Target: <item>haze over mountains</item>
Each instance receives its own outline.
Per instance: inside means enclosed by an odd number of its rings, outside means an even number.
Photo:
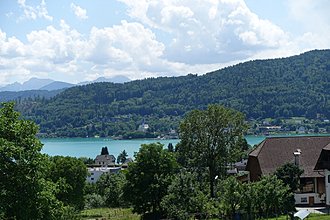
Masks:
[[[32,78],[27,81],[23,83],[19,83],[17,82],[1,87],[0,86],[0,91],[10,91],[14,92],[30,90],[46,90],[48,91],[59,90],[72,87],[78,85],[84,85],[96,82],[104,82],[123,83],[128,82],[131,80],[130,79],[124,76],[119,75],[110,78],[100,77],[93,81],[87,81],[76,84],[66,83],[68,82],[57,81],[49,79],[46,79]]]

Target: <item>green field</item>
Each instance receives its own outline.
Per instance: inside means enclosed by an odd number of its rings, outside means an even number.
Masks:
[[[115,208],[100,208],[96,209],[92,209],[84,210],[79,214],[80,219],[99,220],[139,220],[140,216],[136,214],[133,214],[131,209]]]
[[[324,214],[311,214],[305,219],[312,220],[330,220],[330,215]],[[277,218],[272,218],[269,220],[286,220],[290,218],[286,216],[281,216]],[[297,217],[296,219],[298,219]]]

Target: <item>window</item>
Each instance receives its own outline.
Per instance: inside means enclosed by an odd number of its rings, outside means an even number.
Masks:
[[[330,183],[330,175],[328,175],[328,183]]]
[[[315,178],[301,178],[300,181],[301,189],[300,187],[300,192],[303,193],[313,193],[315,192],[314,179]]]
[[[302,197],[301,199],[301,203],[307,203],[307,197]]]
[[[91,180],[94,180],[94,178],[91,178]]]
[[[91,174],[92,175],[94,175],[93,171]]]

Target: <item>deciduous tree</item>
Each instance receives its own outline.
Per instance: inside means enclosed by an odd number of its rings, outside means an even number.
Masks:
[[[13,103],[3,103],[0,112],[0,216],[5,219],[61,219],[65,218],[65,213],[69,209],[63,203],[56,199],[55,194],[58,190],[57,186],[53,182],[46,180],[45,175],[48,164],[47,157],[40,152],[42,148],[42,143],[36,137],[39,128],[32,122],[20,119],[19,113],[15,112]]]
[[[118,165],[119,163],[123,164],[126,160],[128,155],[126,151],[124,150],[118,155],[117,160]]]
[[[177,166],[176,161],[173,154],[163,149],[163,145],[159,143],[155,143],[151,144],[143,144],[136,156],[135,162],[130,164],[126,177],[127,181],[124,187],[124,194],[125,200],[132,204],[134,212],[145,215],[149,215],[157,218],[163,214],[163,210],[160,205],[161,200],[167,193],[167,189],[171,182],[173,174]]]
[[[55,156],[50,158],[51,164],[49,171],[49,178],[54,182],[58,184],[61,190],[56,194],[57,198],[65,204],[74,207],[78,210],[84,208],[84,189],[86,181],[87,173],[87,168],[85,164],[79,159],[73,157]]]
[[[226,175],[227,166],[232,162],[239,159],[241,151],[239,144],[243,138],[243,133],[246,129],[243,114],[234,110],[217,105],[211,105],[205,110],[194,110],[189,113],[180,125],[180,135],[181,141],[177,148],[179,155],[179,161],[181,161],[184,166],[201,170],[201,172],[207,172],[211,198],[214,197],[214,193],[215,177],[217,176],[222,180]]]

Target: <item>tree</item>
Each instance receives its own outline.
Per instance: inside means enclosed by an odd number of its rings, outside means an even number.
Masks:
[[[108,148],[106,147],[102,147],[101,151],[101,155],[109,155]]]
[[[56,194],[56,197],[65,204],[73,207],[79,210],[84,208],[84,189],[86,181],[87,173],[87,168],[85,164],[79,159],[73,157],[55,156],[50,158],[51,164],[49,171],[49,177],[53,182],[58,183],[61,190]]]
[[[231,163],[240,158],[241,152],[239,144],[243,138],[243,133],[246,128],[243,115],[236,111],[217,105],[210,105],[205,111],[199,110],[194,110],[189,113],[180,125],[180,135],[181,141],[177,148],[179,155],[179,160],[184,166],[205,171],[208,173],[208,180],[211,197],[214,197],[214,193],[215,177],[218,176],[220,180],[225,178],[228,164]]]
[[[177,164],[173,154],[163,149],[163,145],[159,143],[154,143],[150,144],[142,144],[140,150],[136,155],[136,159],[134,163],[131,163],[126,174],[127,181],[124,187],[124,197],[126,201],[132,204],[134,212],[155,217],[159,217],[163,214],[163,210],[160,204],[161,200],[167,193],[167,189],[171,182],[174,173],[177,167]]]
[[[14,103],[3,103],[0,112],[0,193],[1,197],[0,202],[0,215],[5,219],[61,219],[65,218],[65,213],[68,213],[70,207],[65,207],[62,202],[56,199],[55,194],[58,190],[57,185],[50,181],[46,180],[45,175],[47,170],[48,162],[47,157],[40,152],[42,148],[42,143],[36,137],[39,128],[32,122],[20,119],[19,113],[14,111]]]
[[[290,212],[291,214],[296,210],[295,207],[295,201],[294,194],[297,190],[299,187],[299,183],[300,177],[303,173],[304,171],[296,165],[292,163],[286,163],[277,169],[274,174],[278,179],[282,180],[284,184],[286,184],[290,189],[291,195],[292,196],[287,199],[285,207],[285,211]]]
[[[266,176],[262,177],[260,181],[253,184],[255,189],[255,199],[251,201],[256,204],[255,206],[257,211],[258,211],[260,216],[268,217],[274,213],[278,214],[282,214],[282,211],[286,210],[287,201],[291,198],[292,194],[288,186],[284,184],[282,180],[277,179],[276,175]]]
[[[299,184],[300,176],[303,174],[304,170],[300,168],[296,165],[292,163],[286,163],[277,169],[274,174],[277,178],[281,180],[290,187],[291,192],[295,192],[299,187]]]
[[[167,147],[168,151],[170,152],[174,152],[174,147],[172,143],[169,143]]]
[[[165,211],[168,217],[179,219],[189,219],[197,214],[201,214],[206,212],[206,205],[208,202],[208,197],[203,193],[197,180],[196,175],[188,171],[182,170],[178,175],[177,174],[168,189],[168,193],[162,200],[161,205]]]
[[[128,155],[126,151],[124,150],[118,155],[117,160],[118,165],[119,163],[123,164],[126,160]]]
[[[217,193],[219,199],[220,197],[221,208],[225,213],[226,215],[231,216],[234,218],[234,216],[237,210],[242,206],[245,191],[244,193],[243,189],[244,190],[242,183],[239,182],[234,176],[230,176],[219,184],[218,190]]]
[[[104,204],[108,207],[119,207],[124,205],[123,196],[123,188],[126,181],[125,176],[124,174],[120,172],[121,173],[109,173],[103,174],[100,178],[96,183],[98,189],[98,193],[104,198],[105,202]]]

